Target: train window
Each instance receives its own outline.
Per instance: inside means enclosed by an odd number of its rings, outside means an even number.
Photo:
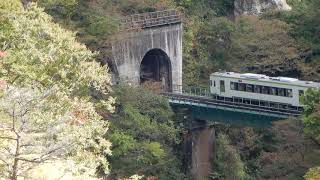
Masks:
[[[222,80],[220,80],[220,90],[221,92],[225,92],[225,82]]]
[[[264,86],[262,88],[262,93],[265,94],[270,94],[270,87]]]
[[[230,82],[230,89],[233,90],[239,90],[238,85],[238,83],[234,82]]]
[[[242,99],[240,98],[234,98],[234,102],[238,103],[242,103]]]
[[[288,96],[287,91],[287,89],[283,89],[284,91],[284,96],[287,97]]]
[[[239,91],[246,91],[246,84],[242,83],[239,83]]]
[[[260,101],[260,106],[267,106],[267,102],[263,101]]]
[[[210,80],[210,86],[212,86],[212,80]]]
[[[256,100],[252,100],[251,103],[253,105],[259,105],[259,101]]]
[[[214,87],[216,87],[216,83],[217,82],[213,81]]]
[[[278,93],[278,88],[272,87],[269,89],[271,90],[270,93],[272,95],[277,95]]]
[[[257,93],[261,93],[261,86],[259,85],[255,85],[254,88],[254,92]]]
[[[286,104],[279,104],[280,108],[283,109],[288,109],[288,105]]]
[[[243,99],[243,103],[246,104],[251,104],[251,100],[249,99]]]
[[[285,96],[285,89],[281,88],[279,88],[279,96]]]
[[[248,84],[244,83],[230,82],[230,89],[233,90],[249,92],[259,93],[272,95],[276,96],[293,97],[293,93],[292,89],[290,89],[271,87],[258,85]],[[302,91],[301,91],[302,93],[304,92]]]
[[[277,103],[270,103],[270,107],[273,108],[279,108],[279,104]]]
[[[290,105],[287,107],[291,110],[298,110],[298,107]]]
[[[235,90],[235,83],[234,82],[230,82],[230,88],[231,90]]]
[[[246,87],[246,91],[249,92],[254,92],[253,85],[249,84],[247,84]]]

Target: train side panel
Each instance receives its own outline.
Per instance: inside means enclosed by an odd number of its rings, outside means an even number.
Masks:
[[[301,106],[299,99],[300,94],[304,92],[308,87],[293,86],[277,83],[265,82],[257,80],[245,79],[241,79],[226,77],[217,76],[211,75],[210,78],[210,88],[211,94],[231,98],[236,97],[266,101],[274,102],[279,103],[289,104],[293,106]],[[231,87],[232,83],[233,85],[242,84],[240,85],[247,84],[249,88],[252,85],[256,85],[258,87],[270,87],[278,89],[285,90],[285,94],[288,96],[273,95],[260,93],[252,92],[237,90],[232,89]],[[253,89],[256,86],[252,86]],[[270,92],[272,90],[269,88]]]

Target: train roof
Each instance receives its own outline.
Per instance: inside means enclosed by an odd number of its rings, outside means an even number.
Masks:
[[[257,81],[274,83],[299,86],[308,87],[313,87],[320,88],[320,83],[311,81],[303,81],[298,79],[286,77],[270,77],[266,75],[260,74],[246,73],[240,74],[242,73],[228,72],[214,72],[216,73],[212,73],[211,76],[216,76],[232,78],[239,79],[253,80]]]

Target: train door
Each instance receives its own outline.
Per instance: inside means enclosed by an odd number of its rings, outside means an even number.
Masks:
[[[217,81],[218,83],[217,79],[213,78],[215,77],[210,77],[210,90],[211,94],[218,94],[219,93],[218,90],[219,92],[218,88],[218,84]]]
[[[225,91],[225,81],[224,80],[220,80],[220,93],[224,93]]]

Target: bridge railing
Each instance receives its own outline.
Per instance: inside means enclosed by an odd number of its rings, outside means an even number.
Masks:
[[[208,88],[194,87],[190,86],[174,85],[172,87],[172,92],[175,93],[190,95],[194,96],[209,97],[211,96],[210,91],[210,89]]]
[[[122,20],[121,25],[121,29],[129,30],[132,29],[140,29],[153,27],[158,26],[166,25],[170,24],[181,23],[182,19],[181,13],[179,11],[175,10],[166,10],[164,11],[160,11],[152,12],[148,13],[136,14],[129,16]]]
[[[210,93],[209,89],[204,88],[192,87],[177,85],[173,85],[172,92],[166,92],[162,94],[172,100],[176,100],[180,102],[188,102],[203,103],[209,105],[220,105],[234,107],[243,108],[260,111],[268,111],[276,113],[288,114],[296,116],[301,114],[303,111],[302,107],[291,106],[290,104],[284,104],[280,103],[257,100],[253,99],[232,97],[232,98],[225,97],[214,95]]]

